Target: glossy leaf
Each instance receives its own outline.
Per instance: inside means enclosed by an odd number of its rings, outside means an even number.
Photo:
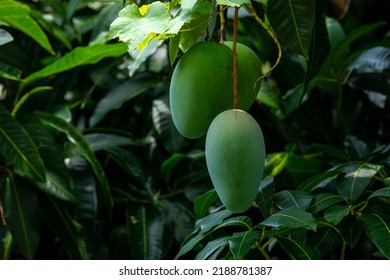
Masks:
[[[0,63],[0,77],[5,79],[12,80],[20,81],[21,71],[21,70],[3,63]]]
[[[153,206],[143,205],[129,205],[126,209],[126,220],[128,228],[129,239],[129,243],[132,255],[134,259],[151,260],[158,260],[162,258],[163,238],[163,222],[161,214]]]
[[[203,233],[199,233],[187,241],[181,246],[179,251],[178,252],[175,257],[175,260],[180,258],[180,257],[184,255],[190,251],[197,245],[198,245],[200,241],[207,237],[207,234]]]
[[[159,138],[168,152],[172,153],[180,151],[181,146],[185,138],[177,131],[173,122],[170,109],[168,100],[160,99],[154,99],[152,107],[152,116],[153,124],[157,132],[160,137]]]
[[[313,197],[310,193],[302,191],[296,190],[284,190],[274,194],[274,201],[277,206],[281,209],[284,209],[292,207],[296,208],[307,209],[310,205],[313,198]]]
[[[251,231],[239,232],[235,232],[229,241],[229,247],[234,259],[239,260],[243,259],[245,256],[253,246],[255,242],[259,239],[261,233],[259,231],[255,231],[249,230]]]
[[[213,212],[208,215],[205,217],[197,221],[196,226],[198,228],[199,228],[201,232],[206,232],[215,227],[220,225],[226,218],[230,217],[233,213],[225,209],[221,209],[223,210]]]
[[[194,202],[194,211],[197,218],[201,218],[205,216],[209,211],[210,208],[214,203],[217,200],[218,196],[215,190],[216,189],[212,189],[197,197]]]
[[[368,199],[372,199],[371,198],[380,196],[383,197],[390,197],[390,187],[385,187],[387,188],[383,188],[375,191],[370,195]]]
[[[259,224],[263,225],[275,227],[281,227],[298,228],[302,227],[303,228],[312,230],[316,230],[317,226],[316,222],[313,216],[309,213],[301,209],[297,208],[288,208],[275,213]]]
[[[249,231],[252,227],[252,221],[250,217],[246,216],[236,216],[225,220],[215,227],[217,229],[229,226],[246,227]]]
[[[316,251],[322,256],[331,252],[332,252],[341,245],[343,240],[342,239],[339,233],[335,228],[331,227],[326,227],[324,228],[319,228],[317,232],[316,233],[310,232],[308,234],[306,244],[307,245],[312,249]]]
[[[35,41],[42,47],[48,51],[49,53],[54,54],[52,47],[47,37],[41,28],[34,19],[30,16],[31,10],[27,5],[20,3],[16,1],[8,0],[2,0],[0,7],[0,20],[4,22],[10,26],[22,32],[33,39]]]
[[[336,168],[338,169],[329,170],[312,177],[301,184],[296,188],[303,191],[311,191],[316,189],[320,189],[326,187],[330,182],[336,178],[336,176],[342,172],[342,169]]]
[[[207,243],[207,245],[196,255],[195,259],[198,260],[205,260],[212,256],[216,257],[217,254],[214,254],[217,252],[224,249],[229,243],[231,236],[222,236],[224,237],[217,238]]]
[[[344,200],[341,196],[336,194],[330,193],[320,193],[313,196],[313,200],[311,205],[308,209],[308,211],[312,213],[316,213],[325,209],[335,204]]]
[[[343,219],[343,220],[339,225],[340,229],[340,233],[342,236],[344,241],[348,244],[351,249],[359,242],[361,235],[363,231],[362,223],[357,219],[352,216],[348,216]]]
[[[337,225],[343,218],[349,214],[351,210],[355,209],[358,206],[356,205],[336,205],[332,206],[325,210],[324,217],[328,222],[334,223],[332,224]]]
[[[271,214],[272,205],[273,205],[272,199],[274,184],[273,177],[268,177],[261,181],[259,190],[255,200],[264,218],[268,218]]]
[[[390,48],[382,47],[383,46],[378,46],[369,49],[356,58],[353,63],[352,62],[348,69],[355,69],[359,71],[366,72],[381,72],[387,69],[390,69]]]
[[[286,237],[280,237],[282,236],[278,237],[277,236],[278,243],[279,242],[285,251],[293,258],[297,260],[320,260],[321,256],[311,248],[307,245],[301,243],[290,238]]]
[[[360,218],[363,224],[364,229],[368,236],[371,240],[376,246],[386,257],[390,259],[390,225],[389,221],[387,221],[382,217],[377,214],[363,214]]]
[[[8,43],[12,41],[13,41],[13,39],[12,35],[5,30],[4,29],[0,29],[0,46]]]
[[[43,198],[40,205],[44,213],[44,217],[47,223],[55,234],[57,234],[63,245],[63,247],[68,253],[71,259],[78,260],[80,259],[85,260],[89,258],[84,238],[82,236],[82,226],[72,217],[70,215],[65,203],[63,201],[57,200],[49,196]]]
[[[68,123],[62,119],[51,114],[40,112],[35,112],[36,116],[40,117],[43,122],[63,133],[65,133],[68,139],[71,143],[75,144],[79,151],[82,156],[88,161],[92,168],[99,182],[100,188],[108,211],[111,216],[112,206],[113,203],[109,187],[104,171],[100,163],[91,149],[88,143],[85,139],[81,132],[72,125]]]
[[[78,47],[73,50],[62,57],[56,60],[42,69],[27,76],[20,85],[20,89],[22,89],[28,84],[43,78],[47,77],[81,66],[90,64],[94,64],[100,61],[105,58],[110,57],[118,57],[126,54],[127,50],[126,45],[120,43],[115,44],[99,44],[88,46],[82,47]]]
[[[94,113],[90,119],[90,125],[94,126],[100,122],[109,112],[119,108],[126,102],[132,99],[154,87],[160,83],[156,80],[146,79],[141,80],[139,79],[132,79],[125,82],[119,86],[112,89],[108,92],[106,96],[99,101],[97,105]]]
[[[291,50],[296,53],[302,55],[307,59],[309,59],[309,50],[311,42],[315,20],[315,1],[307,0],[269,0],[267,6],[267,15],[272,26],[276,33],[278,38]]]
[[[372,164],[365,162],[359,162],[357,163],[353,163],[345,167],[345,176],[337,180],[337,189],[341,195],[347,202],[352,203],[356,201],[364,192],[370,183],[373,177],[378,173],[382,166]]]
[[[109,133],[91,133],[84,136],[92,150],[94,152],[122,146],[134,145],[134,141],[128,137]]]
[[[43,162],[35,145],[31,138],[27,133],[20,123],[11,116],[3,104],[0,104],[0,154],[1,154],[14,164],[15,168],[20,170],[24,174],[32,180],[41,183],[46,182],[46,176]]]
[[[5,219],[14,241],[18,246],[26,259],[33,259],[37,251],[40,240],[40,227],[41,221],[39,213],[40,212],[38,198],[36,194],[28,184],[20,178],[11,176],[8,179],[6,186],[6,202],[4,210],[5,210]]]

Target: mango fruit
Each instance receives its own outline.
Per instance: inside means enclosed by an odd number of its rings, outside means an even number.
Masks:
[[[258,123],[251,115],[244,111],[239,109],[232,109],[221,112],[212,122],[206,134],[205,154],[207,166],[211,180],[221,201],[227,209],[235,213],[240,213],[249,209],[257,194],[263,175],[265,160],[265,146],[262,131]]]
[[[206,134],[209,125],[215,116],[225,109],[233,106],[233,81],[232,77],[233,65],[233,59],[231,49],[224,45],[212,42],[202,42],[194,45],[182,56],[175,67],[172,75],[169,94],[170,96],[170,105],[173,121],[178,131],[184,136],[191,139],[198,138]]]

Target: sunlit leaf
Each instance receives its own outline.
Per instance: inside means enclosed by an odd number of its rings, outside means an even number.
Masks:
[[[224,5],[232,7],[239,7],[245,4],[250,4],[250,0],[216,0],[216,4]]]
[[[273,214],[262,222],[259,224],[263,225],[275,227],[284,227],[297,228],[301,227],[312,230],[316,231],[317,225],[313,215],[301,209],[297,208],[289,208],[277,212]]]
[[[337,225],[343,218],[349,214],[351,210],[355,209],[358,206],[356,205],[336,205],[332,206],[325,210],[324,217],[328,222],[334,223],[332,224]]]
[[[4,29],[0,29],[0,46],[8,43],[12,41],[13,41],[13,39],[12,35],[5,30]]]
[[[326,187],[330,182],[336,178],[338,174],[342,173],[342,169],[338,168],[337,169],[329,170],[312,177],[301,184],[298,187],[299,190],[308,191],[312,191],[312,190]]]
[[[259,239],[261,233],[259,231],[255,231],[249,230],[251,231],[239,232],[235,232],[229,241],[229,247],[235,260],[239,260],[243,259],[245,256],[253,246],[255,242]]]
[[[280,209],[284,209],[292,207],[304,209],[306,209],[309,207],[313,197],[310,193],[298,190],[284,190],[274,194],[274,199],[275,203]]]
[[[308,211],[312,213],[316,213],[325,209],[335,204],[344,200],[341,196],[336,194],[330,193],[320,193],[313,196],[313,200],[311,205],[308,209]]]
[[[359,218],[363,223],[364,230],[365,230],[368,236],[371,240],[377,247],[386,257],[390,259],[390,225],[389,221],[387,221],[382,217],[377,214],[364,214]]]

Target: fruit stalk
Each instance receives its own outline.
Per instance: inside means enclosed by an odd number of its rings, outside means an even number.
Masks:
[[[232,51],[233,55],[233,76],[234,94],[233,108],[238,110],[238,83],[237,70],[238,66],[237,57],[237,49],[236,47],[237,43],[237,39],[238,19],[238,13],[239,7],[235,7],[234,14],[234,22],[233,41]]]
[[[225,34],[226,36],[225,27],[225,21],[224,10],[223,5],[219,5],[220,11],[219,15],[220,17],[220,43],[223,44],[225,40]]]

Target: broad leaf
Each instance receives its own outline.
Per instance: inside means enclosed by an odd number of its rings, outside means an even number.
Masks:
[[[145,92],[154,87],[158,86],[160,84],[158,81],[148,78],[150,79],[132,79],[123,83],[123,84],[110,90],[105,97],[100,100],[97,105],[94,113],[90,119],[90,125],[94,126],[100,122],[110,111],[120,108],[126,102]]]
[[[196,246],[198,245],[200,241],[201,241],[208,236],[204,233],[199,233],[189,240],[184,243],[175,257],[175,260],[179,259],[179,258],[190,251]]]
[[[223,228],[224,227],[231,226],[244,227],[249,230],[252,228],[252,221],[250,217],[246,216],[237,216],[235,217],[230,218],[226,220],[225,220],[218,225],[215,229]]]
[[[356,205],[336,205],[332,206],[325,210],[324,217],[328,222],[335,224],[333,225],[337,225],[343,218],[349,214],[351,210],[355,209],[358,206]]]
[[[0,7],[0,20],[4,22],[10,26],[22,32],[34,40],[42,47],[48,51],[49,53],[54,54],[54,52],[47,37],[35,20],[30,16],[30,9],[27,5],[20,3],[16,1],[8,0],[2,0]]]
[[[321,256],[309,246],[301,243],[290,238],[286,237],[280,237],[277,237],[278,242],[279,242],[285,251],[293,258],[297,260],[320,260]]]
[[[152,107],[152,116],[153,124],[156,130],[160,137],[159,138],[168,152],[172,153],[180,151],[184,138],[177,130],[173,122],[170,109],[168,100],[160,99],[154,99]]]
[[[382,217],[376,214],[363,214],[360,218],[363,224],[364,229],[371,240],[377,247],[386,257],[390,259],[390,225],[389,221],[387,221]]]
[[[104,171],[100,163],[91,149],[91,148],[86,140],[79,130],[77,130],[74,126],[60,118],[50,114],[41,112],[35,112],[36,116],[40,117],[43,122],[53,127],[59,131],[66,134],[69,141],[76,145],[81,155],[88,161],[92,168],[100,184],[100,188],[108,211],[111,216],[113,202],[109,187]]]
[[[2,103],[0,105],[0,152],[5,158],[13,163],[15,167],[32,180],[41,183],[46,182],[46,175],[42,159],[40,156],[36,146],[30,137],[24,129],[9,113]]]
[[[292,207],[296,208],[307,209],[310,205],[313,198],[313,196],[309,193],[304,191],[296,190],[284,190],[274,194],[274,201],[277,206],[281,209],[284,209]]]
[[[351,249],[359,242],[361,234],[363,230],[362,224],[359,220],[352,216],[348,216],[343,219],[343,220],[339,225],[340,230],[340,234],[342,235],[344,241],[348,244]]]
[[[385,187],[387,188],[383,188],[375,191],[370,195],[368,199],[372,199],[371,198],[380,196],[385,197],[390,197],[390,187]]]
[[[273,177],[268,177],[261,181],[259,190],[255,200],[264,218],[268,218],[271,214],[272,204],[273,206],[272,197],[274,186],[274,184]]]
[[[267,6],[267,15],[272,27],[275,31],[278,37],[289,49],[298,54],[302,55],[307,59],[309,59],[309,50],[311,42],[315,20],[315,1],[309,0],[269,0]]]
[[[315,176],[307,180],[298,186],[297,189],[304,191],[310,191],[326,187],[331,181],[335,180],[336,176],[342,172],[342,169],[338,168],[332,170],[326,171]]]
[[[298,228],[302,227],[303,228],[312,230],[316,230],[317,226],[316,222],[313,216],[309,213],[301,209],[297,208],[288,208],[275,213],[259,224],[263,225],[275,227],[281,227]]]
[[[218,238],[211,241],[196,255],[195,259],[198,260],[203,260],[207,259],[211,256],[216,256],[216,254],[215,253],[219,251],[224,249],[229,243],[231,236],[225,236]]]
[[[201,218],[205,216],[209,211],[209,209],[214,203],[217,200],[218,196],[215,190],[216,189],[212,189],[197,197],[194,202],[194,211],[197,218]]]
[[[342,239],[339,233],[335,228],[331,227],[324,227],[326,228],[321,228],[315,233],[309,231],[305,244],[316,251],[322,256],[331,252],[332,252],[342,244]]]
[[[7,181],[6,188],[5,220],[15,242],[22,252],[25,258],[30,259],[34,259],[40,240],[40,227],[39,204],[37,195],[29,185],[27,185],[25,181],[17,177],[10,176]]]
[[[234,259],[239,260],[243,259],[245,256],[253,246],[255,242],[259,239],[261,233],[259,231],[255,231],[249,230],[250,231],[240,232],[235,232],[229,241],[229,247]]]
[[[78,47],[73,50],[51,64],[38,71],[33,73],[26,77],[20,85],[20,89],[22,89],[28,84],[40,79],[54,75],[71,69],[77,67],[90,64],[94,64],[100,61],[105,58],[110,57],[118,57],[126,54],[127,50],[126,45],[120,43],[116,44],[99,44],[83,47]]]
[[[342,178],[338,178],[337,183],[337,189],[341,195],[348,203],[352,203],[356,201],[364,192],[370,183],[373,177],[378,173],[382,166],[372,164],[365,162],[359,162],[357,163],[352,163],[345,167],[345,174]]]
[[[341,196],[336,194],[330,193],[320,193],[315,195],[314,194],[313,200],[311,205],[307,210],[312,213],[316,213],[325,209],[335,204],[344,200]]]
[[[82,236],[82,226],[75,220],[71,217],[65,203],[63,201],[57,200],[49,196],[42,199],[40,205],[42,208],[46,222],[49,225],[53,232],[57,234],[63,245],[63,247],[68,253],[71,259],[79,260],[80,259],[84,260],[89,259],[84,238]]]
[[[129,243],[132,255],[134,259],[151,260],[160,260],[162,256],[163,240],[163,222],[161,214],[157,209],[150,205],[129,205],[126,209],[126,218],[128,229],[129,239]]]
[[[200,229],[201,232],[206,232],[215,227],[220,225],[226,218],[230,217],[233,213],[228,210],[224,209],[220,210],[222,211],[216,211],[211,213],[205,217],[201,219],[196,221],[195,227],[196,229]]]

